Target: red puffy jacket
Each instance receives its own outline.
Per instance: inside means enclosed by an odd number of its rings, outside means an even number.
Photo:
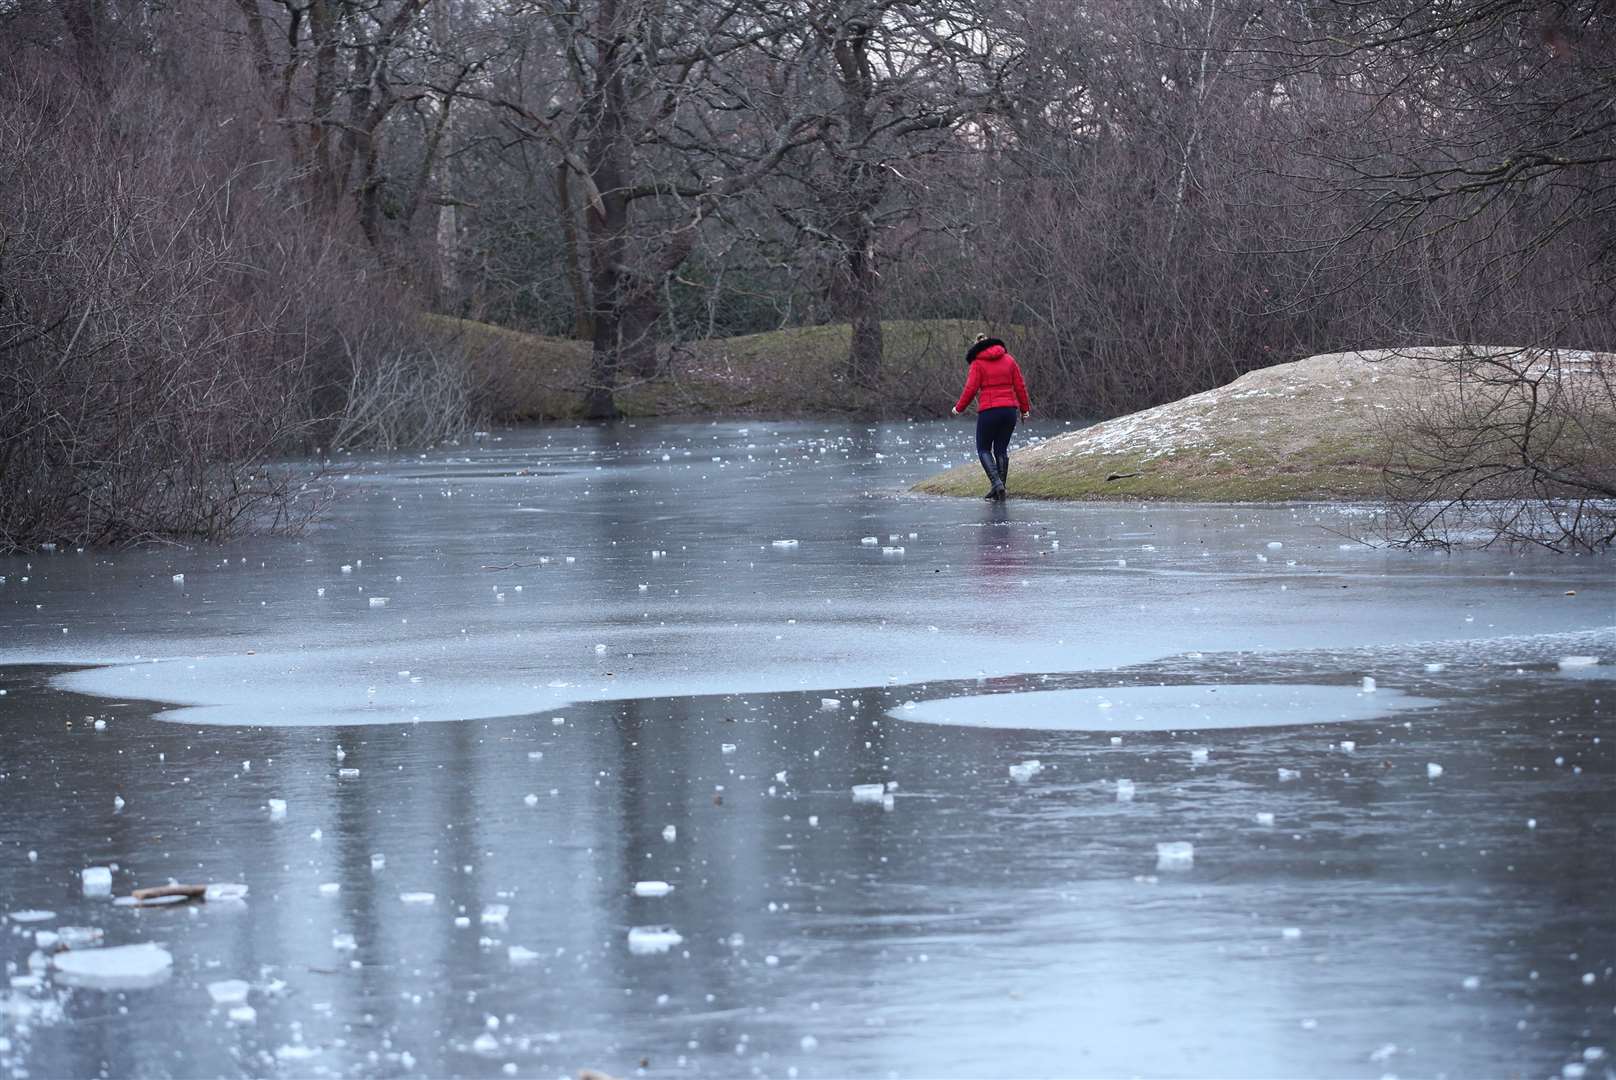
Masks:
[[[1022,413],[1030,412],[1030,400],[1020,368],[1013,356],[997,340],[989,339],[975,355],[971,360],[967,382],[954,410],[962,412],[968,407],[972,399],[980,392],[978,411],[996,407],[1017,406]]]

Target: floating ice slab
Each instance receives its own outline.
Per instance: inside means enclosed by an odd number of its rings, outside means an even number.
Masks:
[[[1190,756],[1192,764],[1207,764],[1209,760],[1209,750],[1205,748],[1193,748],[1190,752]]]
[[[81,871],[82,888],[84,895],[91,896],[109,895],[112,887],[112,878],[110,869],[106,867],[90,867]]]
[[[1020,763],[1011,765],[1008,769],[1011,779],[1019,783],[1025,783],[1042,771],[1041,762],[1036,759],[1030,759]]]
[[[31,909],[13,912],[8,915],[9,919],[14,922],[23,924],[40,922],[52,920],[56,917],[56,913],[52,911]]]
[[[1276,769],[1279,782],[1293,782],[1299,780],[1301,776],[1301,771],[1282,767]]]
[[[627,941],[630,952],[637,955],[646,955],[664,953],[683,941],[682,936],[673,928],[662,926],[633,927],[627,934]]]
[[[1396,712],[1437,705],[1436,701],[1385,689],[1368,698],[1355,687],[1302,684],[1234,684],[1215,686],[1150,686],[973,695],[919,702],[914,709],[894,709],[887,714],[902,720],[981,728],[1074,731],[1200,731],[1370,720]]]
[[[1575,655],[1561,658],[1558,662],[1559,669],[1564,670],[1596,666],[1600,662],[1598,657],[1585,655]]]
[[[267,803],[270,815],[273,819],[280,819],[285,817],[287,812],[287,803],[285,799],[272,798],[267,800]]]
[[[507,956],[510,963],[515,964],[531,963],[539,958],[539,953],[520,945],[512,945],[507,948]]]
[[[798,547],[800,542],[796,539],[781,539],[772,541],[772,547],[780,549],[786,549]]]
[[[1275,815],[1271,812],[1258,812],[1254,815],[1254,819],[1257,825],[1265,827],[1273,827],[1275,823]]]
[[[209,983],[207,989],[211,999],[215,1005],[233,1005],[240,1004],[246,1001],[250,990],[250,984],[242,980],[232,979]]]
[[[672,843],[677,839],[677,830],[676,826],[670,824],[664,827],[661,833],[662,839],[666,842]]]
[[[634,896],[652,898],[665,896],[672,892],[675,887],[667,882],[658,880],[638,881],[633,887]]]
[[[1116,783],[1116,802],[1128,802],[1134,800],[1136,790],[1134,781],[1130,779],[1119,779]]]
[[[832,711],[840,708],[841,703],[840,699],[833,697],[825,697],[820,699],[820,708],[825,711]]]
[[[170,977],[173,961],[171,954],[155,943],[139,944],[61,953],[52,959],[58,982],[71,986],[112,990],[138,989],[158,985]]]
[[[885,794],[884,784],[864,784],[852,785],[851,794],[853,802],[863,802],[876,803],[881,802]]]
[[[1428,778],[1433,779],[1439,778],[1443,775],[1444,769],[1440,764],[1434,763],[1429,763],[1426,765]]]
[[[404,904],[423,905],[429,905],[435,903],[435,894],[427,891],[413,891],[400,893],[400,899]]]
[[[480,922],[484,925],[504,925],[507,921],[510,909],[507,904],[486,904],[480,915]]]
[[[1183,841],[1157,843],[1156,847],[1157,857],[1157,865],[1159,869],[1181,869],[1193,866],[1194,858],[1194,847],[1191,842]]]

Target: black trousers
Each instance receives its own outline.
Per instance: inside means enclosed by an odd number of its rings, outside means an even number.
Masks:
[[[1017,422],[1019,411],[1014,405],[987,409],[979,411],[977,419],[976,438],[978,454],[989,453],[998,461],[1007,457],[1009,443]]]

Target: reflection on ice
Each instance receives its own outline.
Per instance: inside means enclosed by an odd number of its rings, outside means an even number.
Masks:
[[[1197,731],[1269,727],[1370,720],[1396,712],[1434,706],[1439,702],[1390,690],[1377,691],[1371,697],[1356,687],[1306,684],[1222,684],[1214,685],[1121,687],[976,695],[934,700],[888,714],[909,721],[970,727],[1057,731]],[[1194,764],[1206,764],[1209,751],[1200,748],[1190,751]]]

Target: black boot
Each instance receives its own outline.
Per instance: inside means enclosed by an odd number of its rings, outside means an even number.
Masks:
[[[996,464],[1004,490],[1001,499],[1006,498],[1007,494],[1009,471],[1009,463],[1008,452],[1003,455],[996,455]]]
[[[1001,501],[1004,497],[1004,486],[993,454],[988,451],[981,451],[979,455],[979,460],[991,484],[990,492],[984,497],[993,501]]]

